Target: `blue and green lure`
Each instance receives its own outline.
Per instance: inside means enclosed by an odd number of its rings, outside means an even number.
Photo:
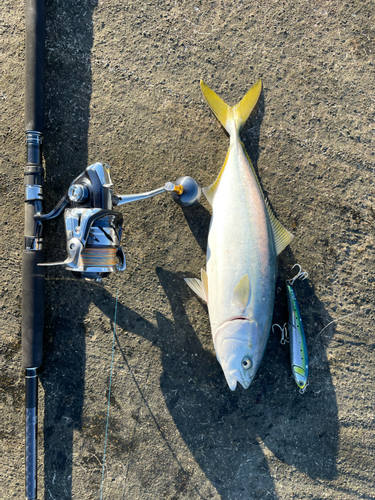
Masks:
[[[299,273],[293,279],[286,281],[287,295],[287,300],[289,316],[287,325],[282,328],[278,325],[282,332],[281,344],[290,343],[290,357],[293,376],[301,393],[304,393],[308,384],[308,357],[306,341],[300,310],[293,287],[294,282],[298,279],[303,280],[308,277],[308,272],[301,272],[301,268],[297,263],[292,269],[297,266],[300,268]]]

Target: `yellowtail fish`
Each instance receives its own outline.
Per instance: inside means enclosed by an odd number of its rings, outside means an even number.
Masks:
[[[218,360],[223,370],[230,389],[235,390],[238,381],[245,389],[250,386],[262,359],[269,334],[273,313],[276,276],[277,272],[276,257],[291,241],[293,237],[277,220],[264,197],[257,177],[250,160],[239,137],[239,133],[257,102],[261,91],[262,84],[260,79],[236,106],[230,107],[213,91],[201,81],[201,89],[210,107],[230,136],[230,143],[226,159],[217,179],[211,186],[203,189],[204,194],[212,206],[213,212],[209,229],[206,270],[201,270],[201,280],[190,278],[184,280],[201,298],[207,302],[214,345]]]

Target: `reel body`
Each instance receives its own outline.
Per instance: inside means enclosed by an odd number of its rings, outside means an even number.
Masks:
[[[200,198],[201,189],[197,182],[190,177],[179,178],[180,184],[169,182],[162,188],[150,192],[131,195],[113,195],[109,166],[101,163],[95,163],[87,168],[84,172],[73,181],[68,191],[53,210],[47,214],[36,214],[34,218],[37,222],[57,218],[64,210],[64,218],[67,243],[67,258],[61,262],[38,264],[45,266],[53,266],[60,265],[73,272],[76,277],[91,280],[100,281],[110,273],[118,270],[123,272],[126,268],[126,260],[124,252],[121,246],[121,238],[123,219],[121,212],[114,211],[113,207],[154,196],[167,191],[171,192],[176,201],[183,206],[189,206]]]

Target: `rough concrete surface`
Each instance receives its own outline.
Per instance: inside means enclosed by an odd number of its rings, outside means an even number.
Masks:
[[[123,241],[129,269],[98,284],[79,281],[61,267],[50,267],[47,272],[44,363],[40,370],[39,419],[39,500],[100,499],[116,293],[119,289],[112,385],[102,499],[218,499],[229,500],[276,499],[375,499],[375,460],[374,259],[375,7],[373,1],[224,1],[48,0],[46,55],[46,128],[44,153],[46,172],[46,210],[53,208],[75,177],[96,160],[110,163],[116,194],[152,190],[182,175],[190,175],[206,186],[216,177],[225,158],[229,140],[202,97],[198,83],[201,78],[230,104],[235,104],[260,76],[264,80],[261,100],[241,135],[277,218],[296,236],[280,257],[274,321],[282,325],[287,316],[284,282],[296,261],[309,273],[309,279],[295,285],[305,327],[310,361],[310,385],[301,396],[291,375],[288,348],[279,344],[280,333],[271,334],[258,375],[249,389],[230,392],[214,353],[206,307],[185,285],[182,278],[197,276],[204,265],[210,210],[206,200],[183,211],[168,194],[121,208],[125,219]],[[21,257],[23,245],[24,89],[24,5],[20,0],[3,0],[0,7],[1,53],[0,94],[1,174],[1,338],[0,499],[24,498],[24,379],[21,367]],[[59,220],[44,224],[48,261],[62,260],[66,254],[63,222]]]

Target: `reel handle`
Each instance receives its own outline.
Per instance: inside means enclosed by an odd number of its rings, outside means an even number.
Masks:
[[[189,206],[198,201],[201,195],[201,188],[197,182],[192,177],[184,176],[186,177],[181,177],[174,182],[167,182],[163,187],[147,192],[128,195],[120,195],[114,196],[114,205],[119,206],[136,201],[138,201],[156,196],[165,192],[170,192],[175,201],[182,206]]]

